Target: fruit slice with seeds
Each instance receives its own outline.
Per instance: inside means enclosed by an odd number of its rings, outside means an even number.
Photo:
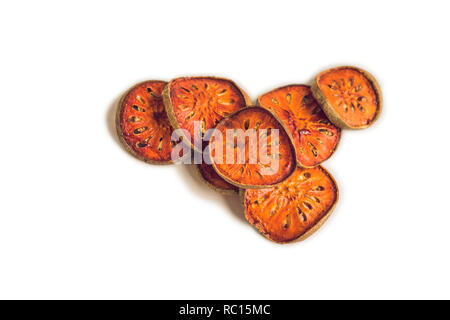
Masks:
[[[120,101],[116,116],[116,127],[120,140],[128,151],[138,158],[146,162],[157,164],[165,164],[172,163],[171,158],[172,147],[171,136],[173,130],[166,113],[161,95],[163,89],[167,83],[163,81],[152,80],[139,83],[126,92]]]
[[[169,82],[163,93],[164,101],[171,124],[175,128],[185,129],[189,132],[191,144],[193,147],[195,134],[194,129],[194,123],[198,122],[201,133],[216,126],[219,121],[250,103],[248,96],[232,81],[225,79],[210,77],[186,77],[175,79]]]
[[[296,240],[303,240],[320,228],[331,213],[338,199],[338,189],[333,178],[321,165],[311,168],[304,168],[298,167],[290,177],[275,187],[256,190],[242,190],[241,195],[243,199],[246,219],[266,237],[275,242],[284,243]]]
[[[312,89],[313,94],[320,104],[330,120],[336,125],[342,128],[351,129],[361,129],[366,128],[372,124],[378,117],[381,111],[382,105],[382,99],[380,87],[373,76],[368,72],[358,68],[345,66],[327,70],[319,74],[316,78],[313,84]]]
[[[295,159],[295,150],[290,139],[283,127],[268,110],[258,107],[248,107],[234,113],[217,124],[216,130],[223,139],[219,139],[216,135],[211,136],[210,147],[210,153],[213,167],[222,178],[234,185],[241,188],[261,188],[274,185],[284,180],[294,172],[296,166]]]
[[[303,85],[288,85],[271,91],[258,97],[258,104],[263,107],[271,111],[280,121],[293,141],[296,151],[297,164],[304,167],[312,167],[328,159],[334,152],[340,139],[341,130],[332,124],[328,119],[313,96],[309,86]]]
[[[234,194],[240,190],[237,187],[229,183],[220,177],[214,169],[213,166],[206,163],[195,165],[196,170],[204,182],[213,189],[221,193],[228,194]]]

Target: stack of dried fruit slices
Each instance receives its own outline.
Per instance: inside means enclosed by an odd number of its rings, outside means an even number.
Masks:
[[[332,156],[338,145],[342,129],[360,129],[369,127],[381,113],[382,100],[380,88],[373,76],[364,70],[354,67],[342,66],[321,72],[314,80],[312,86],[295,84],[277,88],[259,96],[255,106],[243,90],[230,80],[216,77],[185,77],[174,79],[169,82],[150,80],[138,84],[125,93],[118,106],[116,121],[117,132],[121,141],[127,150],[141,160],[154,164],[173,164],[172,152],[183,158],[183,149],[178,146],[185,146],[196,152],[207,154],[208,161],[195,166],[198,175],[208,185],[217,191],[230,194],[239,194],[244,206],[244,214],[248,222],[257,228],[267,238],[280,244],[304,239],[320,228],[332,211],[338,199],[338,188],[332,176],[320,164]],[[208,141],[200,145],[195,144],[196,125],[202,136],[209,131],[218,132],[225,136],[229,130],[242,132],[246,136],[247,132],[255,133],[253,142],[237,143],[233,136],[232,156],[240,161],[226,161],[228,143],[216,144],[219,136],[213,134]],[[174,129],[181,129],[180,139],[173,141],[171,137]],[[271,152],[262,152],[261,148],[271,149]],[[221,147],[209,148],[204,153],[204,149],[213,145]],[[276,146],[275,151],[268,146]]]

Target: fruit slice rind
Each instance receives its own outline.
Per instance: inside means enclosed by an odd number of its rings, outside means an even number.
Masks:
[[[215,170],[220,177],[229,183],[241,189],[260,189],[265,188],[272,187],[282,182],[288,178],[294,173],[296,168],[295,153],[295,149],[292,142],[288,136],[286,131],[282,125],[273,114],[273,113],[266,109],[258,106],[247,106],[247,107],[236,111],[220,121],[216,128],[218,128],[223,123],[232,119],[240,113],[243,112],[250,112],[254,110],[265,113],[271,117],[275,123],[279,126],[280,133],[279,139],[283,139],[280,137],[284,134],[286,134],[286,138],[285,142],[289,148],[289,153],[292,157],[292,168],[287,175],[275,183],[265,184],[249,184],[241,183],[230,178],[223,173],[221,171],[217,166],[216,162],[212,160],[212,165]],[[212,153],[213,149],[210,148],[208,156],[212,159],[215,159]],[[280,143],[281,146],[281,140]]]
[[[120,142],[124,149],[130,153],[131,155],[140,160],[150,164],[162,165],[166,165],[173,164],[173,161],[171,159],[167,160],[160,160],[150,159],[135,151],[129,144],[126,140],[125,137],[122,126],[122,114],[124,111],[124,106],[125,108],[124,102],[128,95],[136,89],[145,84],[150,83],[157,83],[166,84],[166,81],[158,80],[147,80],[138,83],[126,90],[119,100],[116,111],[115,120],[116,131]]]
[[[234,195],[238,193],[239,189],[233,185],[230,185],[234,188],[230,189],[226,189],[215,184],[208,180],[208,178],[204,176],[204,175],[201,170],[200,165],[194,164],[193,163],[192,167],[195,173],[200,179],[203,183],[204,183],[210,188],[215,191],[225,195]],[[217,174],[215,170],[213,169],[215,174]],[[226,181],[223,182],[227,183]]]
[[[163,90],[162,96],[166,110],[167,115],[172,126],[175,130],[180,129],[184,129],[180,124],[175,113],[174,108],[171,97],[171,87],[174,82],[179,81],[185,81],[198,80],[203,79],[207,81],[215,80],[220,81],[227,82],[239,92],[242,96],[244,100],[244,105],[241,107],[244,108],[251,105],[251,100],[247,93],[233,81],[229,79],[219,77],[209,76],[192,76],[190,77],[181,77],[173,79],[167,84]],[[187,144],[194,150],[198,152],[203,152],[200,150],[193,144],[191,139],[185,135],[183,131],[181,130],[180,133],[182,135],[183,141]]]
[[[381,89],[377,81],[373,75],[367,71],[353,66],[341,66],[333,68],[322,71],[315,79],[311,87],[312,92],[315,98],[319,103],[327,116],[332,123],[339,127],[343,129],[352,129],[356,130],[360,129],[364,129],[372,125],[379,117],[381,113],[383,102],[382,96]],[[377,108],[375,113],[373,117],[369,123],[357,126],[348,124],[342,118],[333,107],[328,100],[325,95],[319,87],[319,81],[322,76],[326,74],[331,72],[343,70],[344,69],[348,69],[356,71],[363,75],[370,83],[374,91],[376,97],[377,103]]]
[[[261,219],[257,219],[250,211],[248,204],[247,197],[249,192],[253,192],[256,190],[246,189],[240,189],[239,195],[244,208],[244,213],[246,220],[258,230],[263,236],[272,241],[281,244],[297,242],[304,240],[317,231],[326,221],[330,216],[334,209],[339,199],[339,191],[336,182],[330,173],[320,165],[313,168],[304,168],[298,167],[298,170],[305,172],[309,170],[320,170],[329,180],[332,190],[334,196],[331,204],[317,221],[304,231],[297,235],[290,238],[282,238],[279,236],[275,236],[268,231],[265,225],[270,224],[271,220],[264,223]],[[275,187],[270,189],[266,194],[274,192]],[[295,214],[296,213],[288,212],[287,215]],[[275,199],[272,203],[279,203]],[[270,195],[266,198],[270,198]],[[253,198],[249,199],[253,201]],[[275,224],[278,221],[274,221]],[[273,218],[280,217],[278,216]]]
[[[291,88],[296,89],[300,88],[308,90],[312,94],[310,85],[298,84],[291,84],[273,89],[259,96],[257,100],[257,105],[262,107],[266,109],[272,113],[274,117],[278,120],[286,131],[293,144],[296,151],[296,155],[297,165],[304,168],[311,168],[316,166],[330,158],[334,153],[339,145],[341,133],[341,129],[335,126],[337,137],[335,138],[337,141],[333,148],[328,151],[329,153],[323,160],[317,161],[312,164],[306,164],[306,161],[301,160],[302,156],[298,154],[300,154],[299,148],[296,144],[300,144],[300,141],[296,141],[292,134],[292,131],[288,124],[279,117],[275,110],[273,110],[268,106],[263,106],[262,100],[266,97],[287,89]],[[324,116],[324,120],[329,120],[325,114]],[[320,104],[318,102],[316,107],[320,108]],[[327,124],[334,127],[333,123]],[[315,125],[311,121],[311,126]],[[292,113],[290,109],[290,113]]]

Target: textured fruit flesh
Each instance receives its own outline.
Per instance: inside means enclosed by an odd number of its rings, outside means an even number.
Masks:
[[[378,110],[379,102],[374,88],[370,80],[362,73],[356,69],[350,68],[340,68],[338,69],[333,69],[320,75],[317,81],[318,86],[331,106],[338,115],[341,120],[351,127],[359,128],[369,125],[374,119]]]
[[[247,107],[221,121],[216,128],[223,138],[222,152],[215,152],[220,149],[220,145],[215,146],[216,136],[211,137],[211,153],[214,166],[221,176],[231,183],[241,187],[258,187],[273,185],[286,179],[295,169],[295,151],[285,130],[272,114],[264,108],[256,107]],[[231,140],[227,136],[227,132],[240,132],[241,134],[234,135]],[[275,133],[274,129],[278,131],[278,137]],[[261,147],[264,151],[260,152]]]
[[[134,152],[145,159],[156,161],[170,161],[172,148],[171,139],[171,134],[173,130],[168,119],[161,95],[164,88],[167,83],[163,81],[150,81],[139,84],[128,92],[122,101],[119,117],[120,127],[123,139]]]
[[[238,191],[238,188],[222,179],[217,173],[214,169],[213,166],[205,163],[204,163],[197,165],[201,175],[208,182],[213,186],[216,188],[221,189],[226,191],[230,190],[231,191]]]
[[[246,105],[245,97],[239,88],[232,82],[228,80],[205,77],[198,77],[194,78],[179,78],[170,82],[170,98],[174,114],[180,128],[188,130],[190,134],[192,144],[194,137],[194,122],[199,121],[203,132],[216,126],[218,122],[228,115],[233,113]]]
[[[340,139],[340,129],[331,124],[317,102],[313,97],[309,86],[301,85],[292,85],[280,88],[269,92],[259,97],[258,101],[261,106],[272,111],[284,125],[291,136],[296,149],[296,156],[299,164],[306,167],[312,167],[324,161],[330,157],[334,151]]]
[[[245,190],[244,201],[246,219],[268,238],[277,242],[288,242],[299,238],[316,225],[334,206],[337,200],[338,191],[334,181],[329,173],[319,165],[313,168],[302,168],[298,167],[290,177],[280,184],[274,187],[262,189]]]

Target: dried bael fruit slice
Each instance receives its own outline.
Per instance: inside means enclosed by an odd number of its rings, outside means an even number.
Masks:
[[[220,177],[214,169],[213,166],[206,163],[195,165],[196,170],[205,183],[213,189],[221,193],[228,194],[234,194],[240,190],[237,187],[229,183]]]
[[[298,167],[290,177],[276,187],[256,190],[242,190],[241,195],[244,201],[245,215],[246,219],[266,237],[275,242],[284,243],[296,240],[303,240],[319,229],[329,216],[338,199],[338,189],[333,178],[321,165],[311,168],[304,168]]]
[[[143,161],[155,164],[166,164],[171,163],[171,153],[172,149],[171,136],[173,130],[166,113],[161,94],[167,82],[152,80],[140,83],[133,87],[124,95],[119,103],[119,107],[116,116],[116,127],[119,137],[125,148],[135,156]]]
[[[382,99],[380,87],[373,76],[366,71],[355,67],[344,66],[327,70],[319,74],[316,78],[312,87],[312,91],[315,97],[319,102],[330,120],[336,125],[342,128],[351,129],[361,129],[366,128],[372,124],[380,114],[382,106]]]
[[[263,107],[270,110],[280,121],[293,141],[296,151],[297,164],[304,167],[312,167],[328,159],[334,152],[340,139],[341,130],[332,124],[321,109],[318,103],[313,97],[309,86],[303,85],[288,85],[271,91],[258,97],[258,104]]]
[[[194,127],[195,121],[199,126],[199,130],[202,134],[207,130],[215,127],[220,120],[251,103],[247,95],[232,81],[225,79],[210,77],[185,77],[175,79],[169,82],[163,92],[164,102],[172,126],[176,129],[180,128],[189,131],[190,137],[185,137],[187,142],[190,140],[193,147],[195,134]]]
[[[262,188],[274,185],[284,180],[292,174],[296,167],[295,156],[295,150],[285,130],[275,117],[266,109],[259,107],[247,107],[222,120],[216,127],[216,134],[211,137],[210,146],[210,153],[213,167],[222,178],[234,185],[241,188]]]

